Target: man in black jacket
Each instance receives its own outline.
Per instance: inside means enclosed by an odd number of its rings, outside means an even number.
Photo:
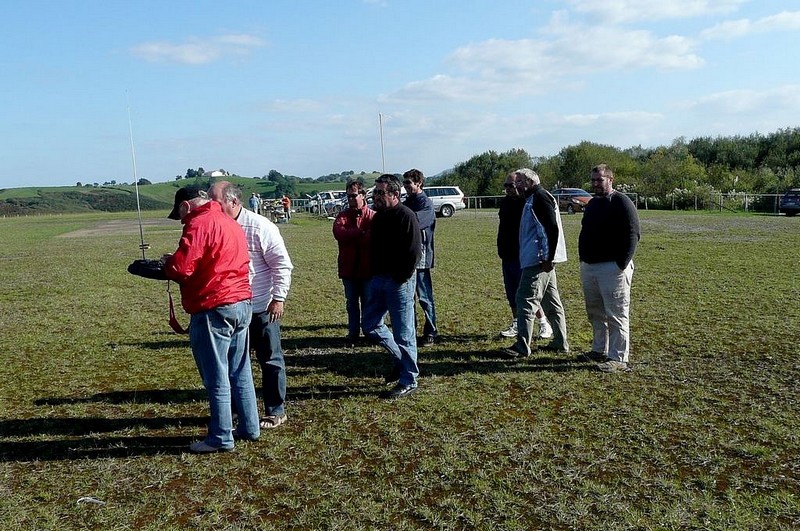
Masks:
[[[382,396],[386,398],[401,398],[414,392],[417,387],[418,366],[414,308],[416,280],[415,271],[421,255],[421,236],[416,214],[400,203],[400,182],[395,175],[384,174],[377,179],[373,194],[373,205],[376,210],[371,227],[371,251],[372,277],[370,285],[370,295],[363,310],[362,323],[364,334],[384,347],[391,355],[394,363],[392,371],[386,378],[387,383],[397,381],[396,385]],[[390,332],[383,319],[388,311],[393,328]]]
[[[436,313],[431,274],[435,261],[434,241],[436,222],[436,217],[432,201],[423,191],[424,181],[424,175],[420,170],[412,169],[403,174],[403,184],[407,193],[407,197],[403,204],[416,213],[421,232],[422,246],[422,254],[419,262],[416,267],[416,293],[425,318],[422,334],[422,343],[427,346],[434,343],[438,334],[436,323]]]
[[[639,220],[637,210],[629,198],[613,189],[613,172],[605,163],[592,168],[591,183],[595,197],[589,201],[584,212],[579,240],[580,271],[587,314],[593,329],[592,351],[582,355],[584,359],[599,362],[598,369],[604,372],[625,372],[630,370],[628,364],[630,349],[629,329],[630,291],[634,267],[633,258],[640,236]]]

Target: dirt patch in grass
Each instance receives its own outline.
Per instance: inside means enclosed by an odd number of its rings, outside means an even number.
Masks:
[[[114,235],[135,234],[139,232],[139,225],[137,220],[116,220],[97,222],[94,226],[77,230],[62,234],[58,237],[66,238],[85,237],[108,235]],[[158,227],[161,228],[173,228],[176,230],[180,230],[182,226],[176,221],[165,218],[163,219],[146,219],[142,220],[142,227],[145,229]]]

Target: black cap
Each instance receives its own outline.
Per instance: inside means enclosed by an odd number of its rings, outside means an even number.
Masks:
[[[174,220],[180,220],[179,211],[179,207],[182,202],[191,200],[200,197],[205,197],[205,192],[201,187],[194,185],[181,188],[176,192],[174,200],[174,205],[172,210],[167,217]]]

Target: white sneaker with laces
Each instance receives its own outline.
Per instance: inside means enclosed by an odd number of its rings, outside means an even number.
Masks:
[[[513,338],[517,336],[517,320],[513,320],[507,329],[500,332],[500,336],[508,338]]]
[[[552,338],[554,334],[551,326],[547,320],[539,321],[539,338],[546,339]]]

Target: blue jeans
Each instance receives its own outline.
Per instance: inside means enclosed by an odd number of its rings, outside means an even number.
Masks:
[[[521,279],[521,268],[518,257],[517,259],[504,259],[501,261],[503,278],[505,293],[507,299],[513,316],[517,315],[516,293]]]
[[[360,333],[363,309],[369,296],[370,279],[342,279],[346,301],[346,309],[348,317],[348,336],[353,339],[358,338]]]
[[[416,333],[414,323],[414,310],[415,276],[402,283],[395,282],[390,276],[378,275],[371,279],[370,296],[364,309],[362,325],[365,335],[382,346],[392,355],[395,366],[400,370],[399,384],[415,386],[418,375]],[[384,317],[388,311],[392,325],[391,333],[384,322]]]
[[[436,337],[438,332],[436,325],[436,315],[431,275],[431,269],[416,269],[416,292],[425,317],[425,321],[423,329],[423,336],[427,336]]]
[[[286,384],[286,371],[280,336],[280,321],[269,322],[269,315],[266,311],[253,314],[249,329],[251,346],[255,351],[258,362],[260,366],[262,379],[262,390],[265,412],[267,416],[280,416],[285,414]]]
[[[232,432],[232,403],[239,416],[238,433],[242,438],[257,439],[260,435],[257,405],[248,350],[247,332],[252,310],[250,300],[225,305],[192,315],[190,321],[189,336],[191,348],[208,396],[211,416],[205,443],[216,448],[232,448],[234,444]]]

